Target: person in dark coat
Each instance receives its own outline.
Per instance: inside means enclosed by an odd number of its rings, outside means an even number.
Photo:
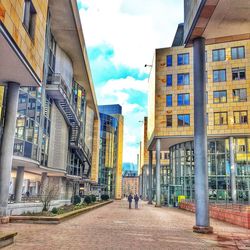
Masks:
[[[133,198],[132,194],[129,194],[128,199],[129,205],[129,209],[131,209],[131,206]]]
[[[134,196],[135,204],[135,209],[138,209],[139,196],[137,194]]]

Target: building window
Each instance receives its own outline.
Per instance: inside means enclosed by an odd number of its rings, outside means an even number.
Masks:
[[[166,118],[166,126],[168,127],[172,127],[172,115],[167,115]]]
[[[225,61],[226,58],[225,53],[225,49],[215,49],[217,50],[213,50],[212,54],[212,58],[213,62],[218,61]]]
[[[226,103],[227,101],[227,91],[223,90],[224,91],[214,91],[213,94],[213,99],[214,103]]]
[[[245,50],[244,46],[239,46],[241,47],[237,47],[231,48],[231,58],[234,59],[240,59],[245,58]]]
[[[248,118],[247,111],[235,111],[234,114],[234,124],[247,124],[248,122]]]
[[[217,112],[219,113],[214,113],[214,125],[227,125],[228,121],[227,123],[227,112]]]
[[[178,106],[181,106],[190,105],[190,94],[184,93],[186,94],[178,94],[177,98]]]
[[[164,158],[165,160],[169,159],[169,153],[165,152],[164,154]]]
[[[245,68],[233,68],[232,71],[232,80],[245,80],[246,78]]]
[[[189,64],[189,53],[184,53],[186,54],[178,54],[177,57],[177,64],[180,65],[185,65]]]
[[[23,22],[23,24],[26,30],[32,39],[34,39],[35,30],[36,16],[36,11],[33,4],[31,0],[25,0]]]
[[[178,74],[177,77],[177,85],[189,85],[190,83],[189,73],[185,73],[183,74]]]
[[[213,81],[216,82],[225,82],[226,80],[226,70],[224,69],[220,70],[214,70],[213,73]]]
[[[171,107],[172,105],[172,95],[167,95],[166,98],[166,105],[167,107]]]
[[[172,55],[167,55],[166,59],[167,63],[166,61],[167,67],[171,67],[172,65]]]
[[[181,127],[190,126],[190,115],[188,114],[181,114],[183,115],[179,115],[177,116],[178,120],[178,126]]]
[[[233,92],[233,101],[236,102],[240,102],[247,101],[247,89],[234,89]]]
[[[167,86],[172,86],[172,75],[167,75],[166,79],[167,77]]]

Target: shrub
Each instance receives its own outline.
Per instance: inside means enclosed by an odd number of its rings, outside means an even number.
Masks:
[[[91,197],[89,196],[85,196],[84,201],[86,204],[90,204],[91,202]]]
[[[74,196],[73,197],[72,203],[75,205],[81,203],[81,199],[80,196],[76,195]]]
[[[101,200],[105,201],[109,200],[109,195],[105,194],[102,194],[101,196]]]
[[[51,211],[53,214],[57,214],[58,213],[58,209],[55,207],[53,207]]]
[[[96,196],[94,195],[90,195],[91,199],[92,202],[96,202]]]

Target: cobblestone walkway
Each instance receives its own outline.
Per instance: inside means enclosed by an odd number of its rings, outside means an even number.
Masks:
[[[140,203],[140,209],[136,209],[128,210],[126,201],[117,201],[111,204],[90,212],[74,218],[58,225],[13,224],[5,225],[1,225],[1,230],[18,232],[15,244],[5,249],[37,250],[78,249],[90,250],[95,249],[180,249],[250,249],[250,230],[213,220],[211,222],[216,234],[210,235],[201,235],[193,233],[191,229],[194,223],[194,214],[184,211],[172,208],[156,208],[145,203]]]

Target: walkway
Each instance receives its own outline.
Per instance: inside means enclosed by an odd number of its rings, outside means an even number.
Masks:
[[[194,214],[184,211],[172,208],[156,208],[143,203],[139,210],[127,210],[127,201],[116,201],[114,203],[74,218],[58,225],[39,225],[17,224],[1,225],[1,230],[12,231],[18,231],[15,244],[5,249],[45,250],[70,249],[76,250],[81,249],[91,250],[96,249],[160,249],[222,249],[223,246],[229,249],[250,249],[250,234],[249,230],[228,224],[212,220],[215,231],[220,233],[220,238],[217,234],[211,235],[201,235],[193,233],[191,229],[194,223]]]

